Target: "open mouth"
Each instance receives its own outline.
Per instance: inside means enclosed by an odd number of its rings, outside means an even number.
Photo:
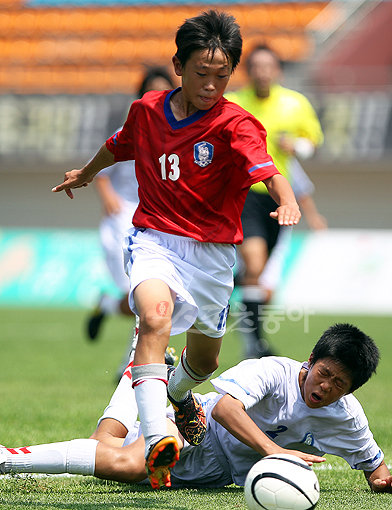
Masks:
[[[322,399],[321,398],[317,393],[312,393],[310,396],[310,400],[314,403],[320,403]]]

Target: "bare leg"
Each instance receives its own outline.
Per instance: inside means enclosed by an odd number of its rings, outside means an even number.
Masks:
[[[258,285],[259,278],[268,259],[268,249],[266,241],[260,237],[248,237],[239,248],[245,267],[245,273],[242,279],[242,285]]]
[[[137,286],[134,292],[134,298],[140,320],[138,344],[136,348],[134,363],[138,365],[150,363],[164,363],[164,358],[166,347],[168,346],[171,327],[171,318],[174,307],[175,296],[167,284],[160,280],[156,279],[151,279],[142,282]]]
[[[142,435],[134,442],[126,446],[122,447],[127,430],[122,424],[113,419],[105,419],[101,423],[92,437],[100,441],[97,446],[95,464],[95,476],[99,478],[113,480],[121,482],[139,482],[147,477],[144,454],[145,448],[144,439]],[[176,437],[180,450],[183,446],[183,440],[173,422],[167,418],[167,434]],[[121,437],[115,437],[119,433]]]
[[[219,352],[220,352],[222,342],[222,338],[216,338],[208,337],[195,328],[191,328],[187,333],[187,361],[191,369],[198,374],[202,376],[208,375],[215,371],[218,367]]]
[[[266,240],[260,237],[250,237],[245,239],[240,249],[242,258],[245,266],[245,273],[242,279],[242,300],[245,308],[244,313],[244,317],[241,325],[242,333],[245,343],[245,357],[259,357],[265,355],[271,354],[266,343],[263,339],[262,322],[262,307],[265,305],[267,297],[259,283],[259,279],[266,264],[269,256],[267,243]]]
[[[101,443],[109,446],[116,447],[122,447],[123,443],[128,431],[124,425],[118,421],[114,419],[110,418],[104,418],[99,424],[97,428],[94,432],[90,437],[92,439],[96,439]]]
[[[128,294],[127,294],[123,296],[119,304],[119,310],[122,315],[132,316],[134,315],[132,311],[130,310],[129,305],[128,298]]]
[[[97,446],[95,464],[95,470],[94,475],[99,478],[113,480],[121,482],[137,482],[146,478],[147,474],[145,469],[144,446],[144,439],[141,435],[134,443],[124,447],[118,447],[112,446],[104,442],[99,442]]]

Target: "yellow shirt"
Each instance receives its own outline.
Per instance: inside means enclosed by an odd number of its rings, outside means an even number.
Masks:
[[[225,97],[229,100],[236,103],[256,117],[263,125],[267,132],[267,150],[274,160],[275,165],[282,174],[290,180],[289,165],[292,156],[279,149],[278,142],[282,135],[294,138],[305,138],[309,140],[316,146],[320,145],[323,141],[323,135],[319,121],[313,107],[305,96],[298,92],[275,84],[270,88],[270,95],[266,98],[259,98],[252,87],[246,87],[235,92],[226,93]],[[261,182],[253,185],[251,190],[261,192],[266,192],[266,186]]]

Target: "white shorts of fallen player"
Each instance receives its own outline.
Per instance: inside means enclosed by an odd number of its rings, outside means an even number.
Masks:
[[[127,273],[130,278],[130,287],[129,302],[131,310],[137,314],[133,296],[134,289],[142,282],[149,279],[158,279],[164,281],[176,295],[172,324],[171,335],[177,335],[187,330],[193,325],[205,335],[216,338],[222,337],[226,329],[226,320],[229,308],[228,304],[233,288],[233,274],[232,270],[235,262],[235,246],[228,244],[202,243],[191,238],[164,233],[151,229],[131,228],[124,249],[124,260]]]
[[[172,487],[178,487],[191,485],[201,487],[220,487],[232,483],[232,479],[229,465],[222,449],[219,445],[214,432],[209,426],[206,436],[202,444],[197,447],[192,447],[185,440],[180,459],[172,470]],[[131,371],[128,367],[103,414],[99,420],[98,425],[104,418],[112,418],[123,424],[127,431],[123,446],[133,443],[141,434],[140,422],[137,421],[137,406],[131,379]],[[221,395],[212,392],[204,395],[197,394],[199,400],[202,404],[208,422],[212,421],[211,412]],[[174,411],[170,405],[166,410],[166,416],[174,422]]]

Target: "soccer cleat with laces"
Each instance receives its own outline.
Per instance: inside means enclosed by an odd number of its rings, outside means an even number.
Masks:
[[[146,469],[150,483],[153,489],[158,489],[164,486],[171,487],[170,470],[176,463],[179,459],[179,448],[176,440],[174,436],[166,436],[151,446],[146,459]]]
[[[207,427],[206,422],[206,417],[203,408],[191,391],[189,391],[187,396],[183,401],[179,402],[174,401],[168,393],[168,398],[172,405],[175,412],[175,422],[178,429],[181,434],[188,443],[193,446],[197,446],[201,444],[205,436]],[[169,367],[169,376],[171,371]]]

